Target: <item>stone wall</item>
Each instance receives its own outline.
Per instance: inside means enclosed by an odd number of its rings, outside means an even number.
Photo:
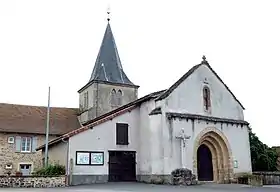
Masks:
[[[279,172],[280,170],[280,146],[276,146],[278,147],[273,147],[276,151],[278,156],[277,163],[277,168]]]
[[[42,177],[28,176],[24,176],[20,177],[14,176],[9,177],[5,176],[0,176],[0,187],[5,188],[5,187],[8,188],[8,187],[13,188],[21,188],[19,187],[26,188],[41,188],[60,187],[65,187],[66,185],[66,178],[65,176],[47,177]]]
[[[31,146],[36,148],[41,145],[44,144],[45,140],[45,135],[20,134],[4,133],[0,133],[0,175],[4,175],[10,172],[12,176],[13,175],[14,175],[16,171],[19,171],[19,164],[22,163],[31,164],[31,170],[34,171],[34,169],[42,167],[42,162],[43,156],[41,151],[34,151],[22,153],[23,152],[16,152],[16,144],[14,143],[8,143],[8,138],[11,137],[21,136],[36,137],[37,139],[37,146]],[[11,164],[12,168],[10,169],[6,169],[6,164]],[[53,136],[48,137],[51,139],[56,138]]]
[[[262,176],[263,184],[264,185],[280,185],[280,172],[253,172],[253,175],[258,175]]]

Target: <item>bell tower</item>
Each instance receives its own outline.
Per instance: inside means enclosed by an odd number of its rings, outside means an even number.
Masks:
[[[110,12],[108,11],[107,25],[95,64],[88,83],[84,86],[78,91],[79,95],[79,105],[80,113],[79,117],[82,124],[87,122],[101,115],[133,101],[138,98],[138,88],[140,87],[132,83],[125,73],[121,63],[117,48],[110,24],[110,20],[109,16]]]

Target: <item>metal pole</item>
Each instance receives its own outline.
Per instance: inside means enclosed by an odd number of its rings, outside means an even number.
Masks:
[[[45,149],[45,153],[44,166],[47,166],[48,164],[48,146],[49,130],[49,126],[50,116],[49,118],[50,114],[50,88],[49,86],[48,95],[48,102],[47,113],[47,117],[46,130],[46,134]]]

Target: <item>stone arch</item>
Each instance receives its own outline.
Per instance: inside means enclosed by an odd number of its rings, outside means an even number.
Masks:
[[[214,182],[221,183],[226,183],[230,182],[233,178],[232,156],[232,152],[228,141],[226,137],[221,131],[216,128],[208,127],[210,128],[206,128],[198,134],[195,140],[194,144],[193,165],[193,172],[196,176],[198,172],[197,167],[197,152],[199,147],[203,144],[207,146],[211,152],[212,156],[213,172],[214,178]]]

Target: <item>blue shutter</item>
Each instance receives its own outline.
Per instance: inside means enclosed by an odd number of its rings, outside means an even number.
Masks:
[[[21,137],[20,136],[16,136],[16,152],[20,152],[21,150]]]
[[[32,140],[32,147],[31,145],[32,149],[32,152],[36,152],[37,144],[37,137],[33,137]]]

